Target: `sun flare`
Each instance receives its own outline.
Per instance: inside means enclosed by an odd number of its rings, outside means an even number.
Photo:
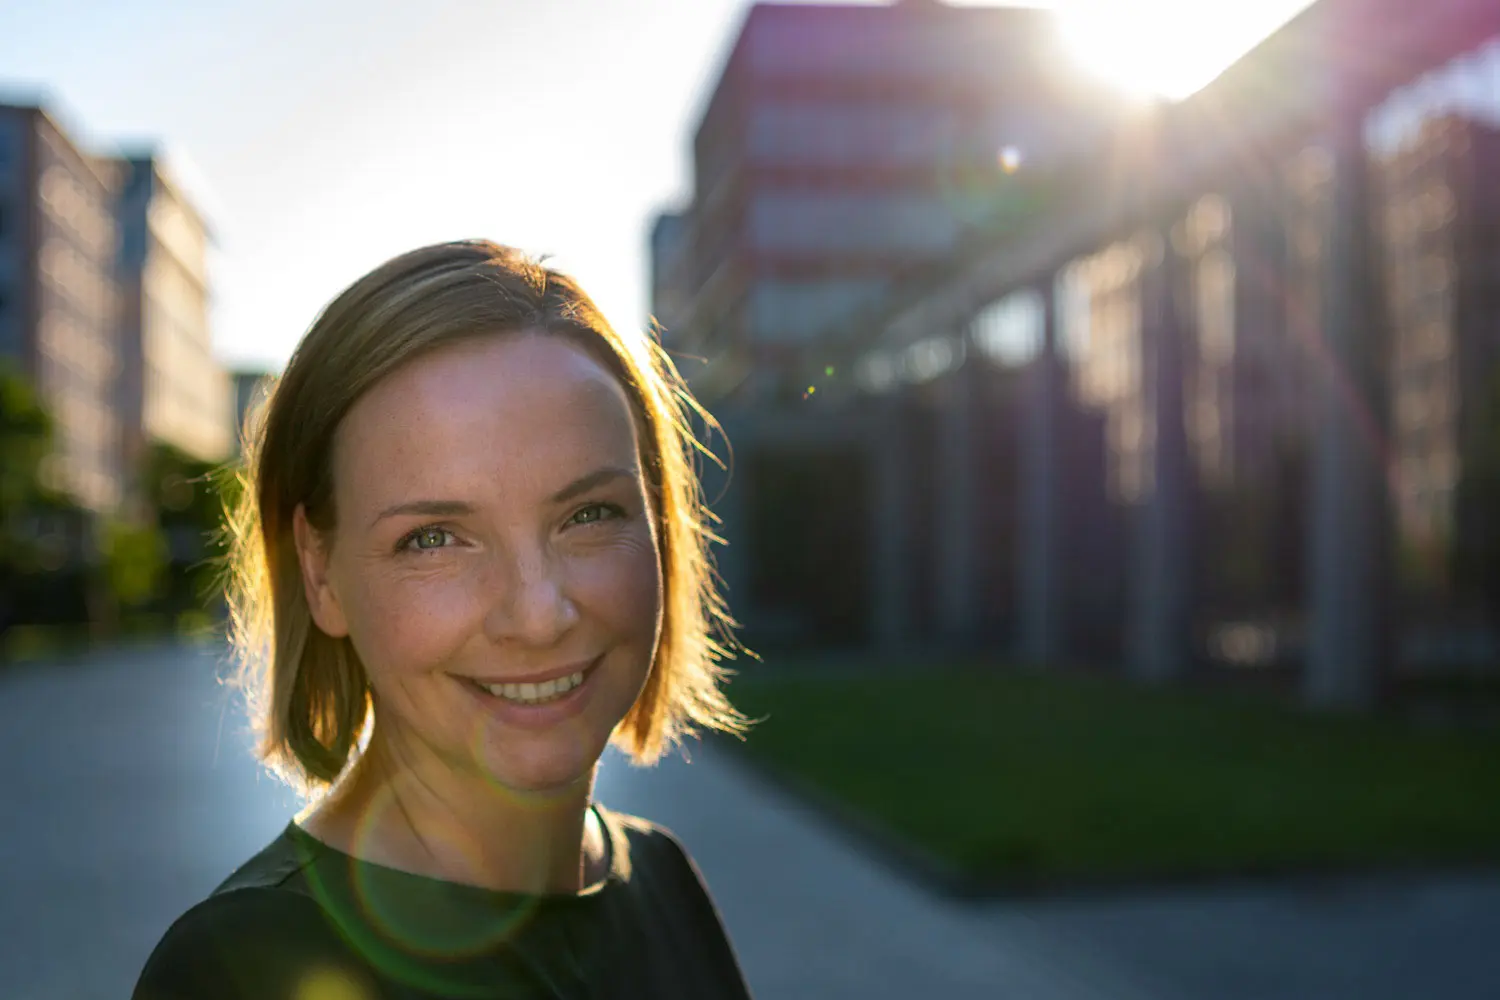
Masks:
[[[1158,97],[1177,100],[1191,95],[1306,5],[1310,0],[1272,0],[1228,5],[1189,0],[1057,0],[1056,8],[1063,36],[1070,53],[1086,70],[1143,99]]]

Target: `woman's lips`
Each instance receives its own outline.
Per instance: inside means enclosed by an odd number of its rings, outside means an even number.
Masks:
[[[546,679],[538,681],[507,680],[502,682],[485,681],[478,678],[464,678],[464,684],[491,714],[508,723],[528,728],[539,728],[557,723],[580,712],[593,688],[591,682],[603,654],[598,658],[568,672],[557,670],[531,676]]]

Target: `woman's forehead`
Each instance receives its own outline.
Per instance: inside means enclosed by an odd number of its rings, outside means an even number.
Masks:
[[[584,349],[560,338],[536,334],[485,338],[446,346],[412,361],[380,382],[358,401],[340,425],[335,444],[335,478],[413,475],[472,475],[483,469],[500,472],[547,474],[546,466],[629,460],[637,450],[634,422],[625,390],[611,374]]]
[[[393,398],[436,395],[442,397],[458,391],[472,392],[489,389],[494,396],[511,395],[534,387],[549,390],[602,386],[623,393],[615,378],[590,350],[569,338],[534,332],[473,336],[430,349],[395,369],[361,398],[387,402]]]

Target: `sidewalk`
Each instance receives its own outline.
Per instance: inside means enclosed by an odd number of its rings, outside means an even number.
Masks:
[[[779,794],[742,764],[712,747],[695,747],[691,764],[674,757],[651,770],[632,769],[616,756],[608,759],[598,785],[598,798],[612,807],[641,814],[671,828],[692,851],[724,916],[755,996],[788,1000],[891,1000],[927,997],[961,1000],[1002,997],[1032,1000],[1130,1000],[1158,996],[1128,983],[1119,971],[1092,967],[1086,956],[1069,949],[1059,952],[1025,935],[997,929],[989,911],[938,899],[855,850],[803,807]]]
[[[1061,953],[1090,956],[1097,966],[1138,982],[1150,981],[1150,996],[1171,1000],[1402,1000],[1429,996],[1446,1000],[1491,1000],[1500,996],[1500,963],[1495,950],[1500,937],[1500,871],[1465,875],[1365,876],[1167,890],[1116,897],[1041,900],[991,905],[987,925],[995,937]]]

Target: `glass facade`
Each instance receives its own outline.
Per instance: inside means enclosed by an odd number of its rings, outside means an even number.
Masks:
[[[844,101],[775,101],[760,104],[750,111],[747,122],[746,151],[754,164],[790,167],[889,168],[933,167],[943,163],[964,133],[957,113],[941,107]]]
[[[949,250],[958,236],[959,225],[941,196],[918,192],[805,191],[768,189],[757,192],[751,199],[747,211],[747,244],[753,251],[834,254],[847,257],[928,254]]]
[[[1493,405],[1500,370],[1500,330],[1495,319],[1500,300],[1492,290],[1500,260],[1500,194],[1495,193],[1500,170],[1500,38],[1492,38],[1392,92],[1366,119],[1366,140],[1372,162],[1376,232],[1383,248],[1380,276],[1390,327],[1388,355],[1389,443],[1394,508],[1401,545],[1403,580],[1411,593],[1436,597],[1459,585],[1455,570],[1494,515],[1472,505],[1492,505],[1495,497],[1470,497],[1470,521],[1463,519],[1466,471],[1500,431],[1474,422]]]
[[[768,7],[762,17],[752,19],[747,28],[750,72],[762,78],[813,77],[901,81],[911,84],[951,82],[956,79],[997,82],[1008,73],[1015,60],[1040,46],[1024,44],[1035,39],[1017,35],[1023,18],[1035,23],[1035,30],[1047,30],[1038,18],[1012,17],[1002,30],[975,30],[982,20],[964,15],[936,17],[902,17],[899,10],[892,16],[849,18],[830,17],[814,20]]]
[[[878,302],[886,284],[883,279],[832,279],[823,281],[762,280],[751,289],[749,303],[749,320],[752,334],[759,342],[810,342],[831,331],[836,332],[850,317]]]
[[[158,182],[146,211],[147,254],[140,277],[143,368],[142,424],[148,438],[167,442],[198,458],[212,460],[224,457],[232,448],[233,399],[229,379],[212,355],[205,271],[207,240],[202,224],[166,184]]]
[[[54,485],[73,494],[84,506],[97,511],[110,510],[119,502],[122,487],[119,445],[120,427],[111,397],[119,362],[117,348],[118,299],[113,274],[116,232],[112,210],[112,176],[90,164],[50,127],[41,128],[36,196],[40,204],[38,324],[36,342],[38,387],[55,420],[56,451],[47,465]]]
[[[929,2],[890,5],[754,5],[694,136],[695,188],[687,296],[695,303],[690,343],[707,354],[776,367],[792,364],[797,352],[784,349],[851,321],[881,287],[903,273],[952,253],[969,227],[1028,194],[1006,180],[1016,172],[1048,168],[1061,154],[1096,136],[1106,122],[1118,122],[1118,106],[1057,84],[1063,75],[1048,58],[1056,29],[1050,13],[1019,8],[963,8]],[[734,384],[751,388],[759,382],[743,378]]]

